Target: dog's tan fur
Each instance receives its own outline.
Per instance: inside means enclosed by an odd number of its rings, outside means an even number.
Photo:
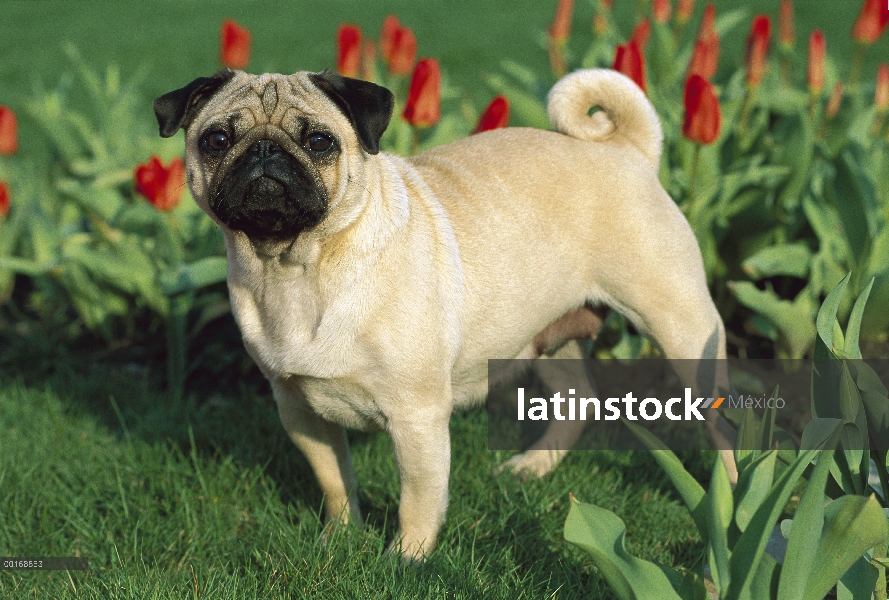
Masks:
[[[249,352],[271,382],[283,425],[311,464],[323,492],[328,518],[360,522],[355,480],[343,427],[387,430],[392,436],[402,485],[399,539],[404,556],[417,557],[432,550],[447,507],[450,454],[448,423],[453,409],[480,404],[487,391],[488,358],[532,358],[544,354],[581,357],[580,345],[568,340],[596,335],[605,305],[619,311],[659,344],[668,358],[725,357],[723,325],[708,293],[700,251],[686,220],[657,180],[662,137],[656,113],[637,86],[612,70],[577,71],[560,81],[550,95],[549,110],[556,132],[513,127],[480,134],[408,158],[364,152],[349,119],[304,74],[255,76],[239,73],[210,99],[187,129],[187,174],[194,197],[208,214],[208,189],[227,162],[209,169],[197,144],[207,121],[236,113],[242,117],[233,155],[257,139],[274,138],[287,150],[295,116],[307,116],[332,130],[343,149],[336,162],[319,171],[331,201],[322,223],[290,240],[256,241],[221,224],[227,246],[232,307]],[[577,425],[568,425],[509,463],[514,469],[543,475],[565,452],[549,450],[579,435]],[[604,109],[588,117],[592,105]]]

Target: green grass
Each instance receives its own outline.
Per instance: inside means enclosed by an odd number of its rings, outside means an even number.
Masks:
[[[89,572],[0,571],[0,595],[12,598],[290,598],[609,598],[609,594],[585,555],[562,540],[561,532],[568,506],[568,492],[617,512],[627,521],[629,551],[667,564],[691,566],[703,549],[690,518],[651,458],[643,453],[577,452],[545,479],[521,483],[509,475],[491,476],[492,470],[507,454],[486,451],[486,415],[480,410],[453,419],[454,452],[448,517],[438,547],[426,564],[409,568],[382,554],[395,533],[399,484],[390,441],[386,434],[351,436],[366,528],[337,528],[322,544],[321,497],[306,461],[284,434],[267,394],[244,390],[229,397],[217,395],[197,409],[193,402],[172,406],[147,378],[126,368],[96,367],[55,375],[38,384],[6,379],[0,385],[0,556],[88,556]],[[691,468],[706,477],[705,459],[698,457]]]

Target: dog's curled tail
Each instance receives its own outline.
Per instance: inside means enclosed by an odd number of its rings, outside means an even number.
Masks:
[[[548,100],[548,114],[551,122],[557,131],[586,141],[604,141],[615,135],[623,136],[633,144],[658,168],[661,155],[663,134],[658,116],[645,94],[631,79],[616,71],[608,69],[590,69],[576,71],[560,79],[551,90]],[[588,115],[593,106],[603,110]]]

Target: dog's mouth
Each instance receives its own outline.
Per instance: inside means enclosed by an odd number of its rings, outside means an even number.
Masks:
[[[303,231],[315,226],[324,218],[328,205],[328,195],[319,173],[312,163],[305,164],[270,140],[261,140],[237,158],[217,185],[209,200],[209,207],[222,223],[234,230],[242,231],[252,238],[278,240],[295,238]]]

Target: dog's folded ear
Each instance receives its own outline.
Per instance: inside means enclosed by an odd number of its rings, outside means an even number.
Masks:
[[[313,73],[309,75],[311,82],[331,100],[335,103],[350,121],[356,133],[362,148],[369,154],[377,154],[379,150],[379,142],[390,121],[394,105],[394,96],[388,89],[370,82],[344,77],[325,69],[322,73]]]
[[[153,103],[153,107],[159,126],[160,135],[165,138],[173,136],[180,128],[187,128],[198,112],[221,87],[234,77],[235,72],[225,67],[210,77],[199,78],[182,88],[168,93],[156,99]]]

